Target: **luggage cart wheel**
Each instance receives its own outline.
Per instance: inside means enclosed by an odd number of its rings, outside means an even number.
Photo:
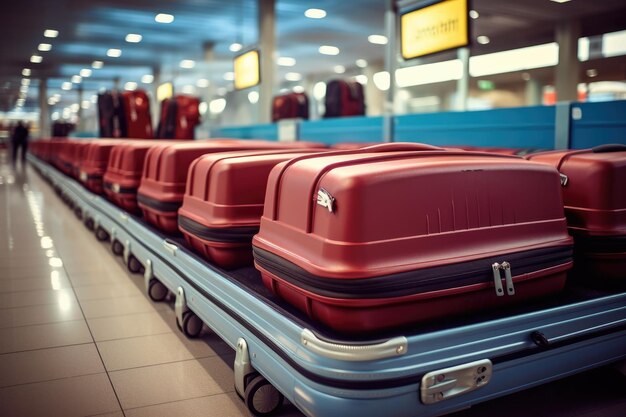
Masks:
[[[249,411],[255,416],[269,416],[275,412],[281,407],[284,400],[284,396],[262,376],[260,375],[250,381],[245,388],[245,403]]]
[[[77,206],[74,210],[75,216],[80,220],[84,219],[83,218],[82,208],[81,210],[81,208]]]
[[[99,228],[96,229],[96,238],[100,241],[105,241],[109,240],[109,234],[103,229],[99,227]]]
[[[112,250],[115,255],[120,256],[123,254],[124,248],[122,244],[117,240],[114,240],[112,244]]]
[[[203,323],[201,319],[194,313],[190,310],[183,313],[183,320],[181,324],[177,322],[181,331],[189,338],[197,338],[200,334],[203,327]]]
[[[132,273],[141,273],[143,268],[143,265],[139,262],[135,256],[131,255],[130,255],[128,259],[127,266],[128,270]]]
[[[95,226],[95,224],[93,218],[89,217],[86,217],[84,223],[88,230],[93,230]]]
[[[168,289],[158,280],[153,278],[149,281],[148,294],[152,301],[159,302],[165,300],[168,294]]]

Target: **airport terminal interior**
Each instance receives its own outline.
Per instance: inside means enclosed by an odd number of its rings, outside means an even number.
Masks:
[[[0,4],[0,416],[214,416],[386,416],[524,416],[621,417],[626,415],[626,3],[622,0],[231,0],[25,0]]]

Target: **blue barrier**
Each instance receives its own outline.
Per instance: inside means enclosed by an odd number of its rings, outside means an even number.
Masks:
[[[383,117],[372,117],[359,116],[352,117],[324,119],[313,121],[301,121],[299,131],[299,139],[305,141],[312,141],[330,144],[352,142],[381,142],[383,139]]]
[[[394,118],[394,141],[423,142],[436,145],[458,145],[504,147],[528,147],[553,149],[555,139],[555,106],[537,106],[479,111],[418,114],[398,116]]]
[[[256,139],[274,140],[278,140],[278,129],[277,124],[257,124],[259,125],[237,126],[223,127],[211,130],[211,137],[218,138]]]
[[[570,148],[577,149],[588,148],[603,144],[612,143],[626,144],[626,101],[613,101],[609,102],[587,103],[572,103],[571,118]]]

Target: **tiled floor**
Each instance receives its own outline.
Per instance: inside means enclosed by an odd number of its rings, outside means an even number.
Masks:
[[[31,170],[12,172],[6,163],[6,154],[0,152],[0,416],[28,416],[184,416],[236,417],[249,415],[233,388],[233,350],[209,331],[200,340],[189,340],[176,329],[172,305],[165,303],[153,303],[144,295],[142,278],[128,273],[122,263],[80,223],[42,179]],[[571,378],[560,384],[553,384],[486,403],[455,415],[461,416],[568,416],[601,417],[626,415],[626,380],[612,370],[603,369]],[[286,404],[279,416],[296,416],[301,415],[292,405]]]
[[[108,246],[97,241],[40,177],[31,169],[12,171],[6,163],[6,154],[0,151],[0,416],[28,416],[217,416],[232,417],[248,415],[244,404],[235,393],[232,366],[235,351],[207,330],[200,340],[188,340],[176,327],[172,304],[151,302],[144,293],[142,277],[127,272],[120,259],[113,255]],[[301,415],[291,404],[281,410],[280,416],[296,416]]]

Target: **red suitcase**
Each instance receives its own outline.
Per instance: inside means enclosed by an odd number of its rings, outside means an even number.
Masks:
[[[591,149],[546,152],[527,156],[532,161],[547,163],[557,168],[562,177],[565,211],[570,232],[574,236],[575,246],[575,270],[577,275],[584,278],[619,283],[626,279],[626,145],[604,145]]]
[[[154,146],[167,144],[169,142],[163,141],[134,141],[132,142],[126,142],[115,145],[111,150],[106,171],[103,178],[103,185],[105,193],[110,200],[120,207],[131,213],[138,214],[140,211],[137,202],[137,191],[139,187],[143,170],[145,157],[149,149]]]
[[[88,144],[84,152],[84,158],[80,163],[79,170],[80,168],[79,180],[89,190],[97,194],[103,194],[103,177],[107,167],[110,153],[113,147],[121,142],[118,140],[97,139]]]
[[[358,81],[336,80],[332,80],[327,83],[325,99],[325,118],[351,116],[365,115],[365,105],[363,87]]]
[[[308,96],[304,93],[291,93],[274,97],[272,105],[272,121],[275,122],[279,120],[296,118],[309,119],[309,105]]]
[[[475,311],[486,308],[516,304],[560,291],[564,285],[567,271],[572,265],[572,238],[567,234],[558,172],[544,164],[534,164],[517,157],[462,151],[448,151],[426,145],[408,144],[385,144],[359,150],[300,157],[276,166],[270,175],[259,233],[253,239],[255,263],[269,289],[313,318],[340,332],[367,333]]]
[[[382,143],[380,142],[349,142],[345,143],[338,143],[328,146],[332,149],[337,150],[355,150],[375,145],[380,144]]]
[[[138,204],[141,209],[146,220],[160,229],[173,234],[178,231],[177,210],[182,205],[188,171],[191,162],[202,155],[210,153],[240,150],[298,148],[314,148],[316,144],[308,142],[295,142],[291,143],[249,140],[231,140],[227,141],[213,140],[205,140],[188,143],[180,143],[155,146],[147,152],[140,186],[138,190]]]
[[[178,226],[189,244],[198,252],[219,266],[230,269],[251,264],[253,260],[251,244],[252,236],[258,232],[260,218],[262,214],[266,187],[269,173],[276,164],[300,156],[321,150],[299,151],[287,150],[229,152],[202,156],[191,163],[183,203],[178,212]]]
[[[154,137],[153,132],[149,98],[144,90],[135,90],[133,91],[125,91],[122,95],[123,106],[126,118],[126,137],[138,139],[150,139]]]

